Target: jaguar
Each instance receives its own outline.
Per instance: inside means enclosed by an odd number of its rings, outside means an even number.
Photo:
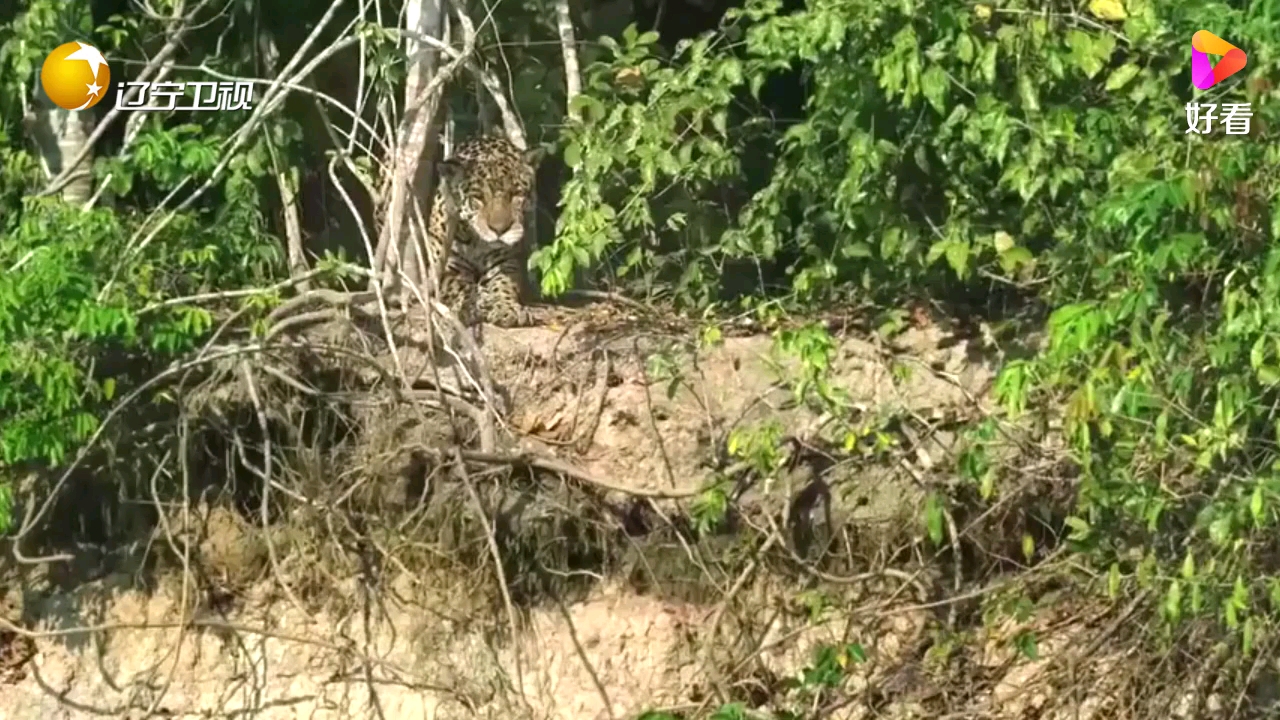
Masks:
[[[436,276],[442,299],[466,326],[487,323],[502,327],[532,325],[531,314],[520,297],[526,270],[522,254],[526,217],[529,212],[536,168],[542,154],[542,149],[522,150],[504,137],[486,136],[461,141],[449,157],[437,163],[439,177],[427,229],[427,241],[436,265]]]

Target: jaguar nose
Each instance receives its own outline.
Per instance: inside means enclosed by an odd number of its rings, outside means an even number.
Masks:
[[[512,227],[514,223],[514,216],[509,207],[503,206],[497,207],[490,207],[486,215],[486,222],[490,229],[496,234],[500,235],[504,233]]]

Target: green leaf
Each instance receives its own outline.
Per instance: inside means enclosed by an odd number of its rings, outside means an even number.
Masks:
[[[1171,581],[1166,594],[1163,609],[1168,618],[1175,621],[1181,618],[1182,589],[1180,581],[1175,579]]]
[[[944,515],[941,500],[937,494],[932,492],[926,497],[925,506],[925,523],[928,535],[934,545],[941,545],[944,535],[943,531]]]
[[[1121,21],[1129,16],[1122,0],[1090,0],[1089,7],[1090,12],[1100,19],[1108,21]]]
[[[1256,373],[1259,382],[1269,387],[1274,386],[1280,382],[1280,368],[1274,366],[1264,365],[1257,368]]]
[[[1023,107],[1030,112],[1038,112],[1040,108],[1037,91],[1033,82],[1027,75],[1020,75],[1018,79],[1018,88]]]
[[[956,240],[949,241],[945,249],[945,255],[948,263],[957,276],[964,278],[967,274],[968,262],[970,255],[970,246],[968,241]]]
[[[582,158],[582,150],[581,146],[577,141],[572,141],[566,146],[564,152],[564,162],[569,168],[574,168],[580,165]]]
[[[1034,258],[1028,249],[1021,247],[1015,247],[999,254],[999,260],[1002,270],[1007,274],[1012,274],[1020,268],[1033,262]]]
[[[841,250],[841,254],[846,258],[868,258],[873,256],[872,248],[867,243],[861,242],[855,242],[844,246]]]
[[[1134,63],[1128,63],[1116,69],[1110,74],[1105,83],[1105,90],[1113,92],[1121,89],[1126,85],[1140,72],[1139,66]]]
[[[949,79],[945,71],[937,65],[931,65],[920,78],[921,90],[929,104],[941,115],[945,115],[946,107],[946,99],[949,87]]]
[[[710,716],[710,720],[747,720],[747,715],[745,705],[739,702],[722,705],[718,710]]]
[[[1084,520],[1078,517],[1072,516],[1065,519],[1065,523],[1072,529],[1071,539],[1077,541],[1081,541],[1087,537],[1091,530],[1090,525]]]
[[[867,661],[867,657],[864,647],[857,643],[853,643],[846,645],[845,651],[848,658],[858,663],[864,663]]]
[[[993,243],[996,253],[1003,254],[1016,247],[1016,242],[1010,234],[1002,230],[995,233],[993,237]]]
[[[1223,514],[1214,519],[1210,524],[1209,531],[1211,541],[1216,545],[1221,546],[1225,545],[1230,538],[1233,524],[1230,516]]]
[[[994,83],[996,78],[996,66],[999,50],[999,45],[996,41],[985,44],[980,60],[980,71],[984,81],[989,85]]]
[[[723,136],[727,135],[727,113],[724,111],[718,111],[712,114],[712,124],[718,135]]]
[[[1039,660],[1038,649],[1038,644],[1036,636],[1032,631],[1025,631],[1018,634],[1015,638],[1014,643],[1016,648],[1023,656],[1032,661]]]

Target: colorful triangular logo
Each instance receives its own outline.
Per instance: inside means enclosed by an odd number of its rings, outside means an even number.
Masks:
[[[1193,85],[1200,90],[1206,90],[1244,68],[1248,59],[1244,51],[1205,30],[1195,32],[1192,39],[1192,75]],[[1221,60],[1215,65],[1210,64],[1209,54],[1222,56]]]

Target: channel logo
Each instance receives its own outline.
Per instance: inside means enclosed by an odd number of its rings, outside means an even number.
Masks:
[[[94,46],[74,40],[57,47],[47,56],[41,69],[41,83],[45,93],[54,104],[66,110],[77,111],[92,108],[104,98],[110,82],[110,70],[102,53]]]
[[[1193,85],[1200,90],[1206,90],[1243,69],[1248,61],[1244,51],[1205,30],[1195,32],[1192,38],[1192,75]],[[1223,56],[1216,65],[1211,65],[1208,54]]]

